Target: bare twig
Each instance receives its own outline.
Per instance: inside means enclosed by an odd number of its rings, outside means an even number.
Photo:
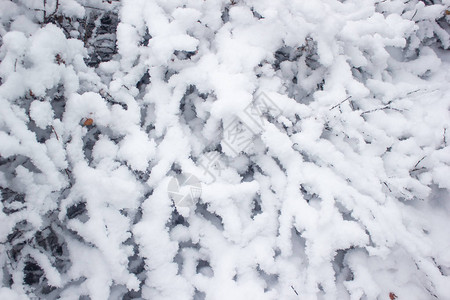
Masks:
[[[83,5],[83,7],[93,9],[104,11],[107,11],[104,9],[95,7],[87,5]]]
[[[71,36],[69,31],[63,26],[62,22],[58,21],[57,24],[58,22],[59,27],[63,29],[66,33],[66,36],[69,37]]]
[[[407,93],[407,95],[410,95],[417,92],[421,91],[421,89],[418,89]]]
[[[99,94],[104,98],[107,100],[110,100],[106,98],[108,97],[107,96],[111,98],[112,99],[113,99],[112,95],[107,91],[103,89],[100,89]]]
[[[414,168],[418,168],[417,167],[420,163],[426,156],[424,156],[415,164]]]
[[[424,160],[426,156],[423,156],[415,165],[413,169],[409,171],[410,176],[414,176],[413,175],[414,172],[418,172],[426,170],[426,167],[418,167],[420,163]],[[416,176],[415,176],[416,178],[418,177]]]
[[[444,146],[446,147],[447,145],[446,136],[446,132],[447,128],[444,128],[443,137]]]
[[[368,114],[366,113],[371,113],[376,111],[385,110],[393,110],[397,111],[402,112],[402,110],[397,108],[389,107],[391,106],[387,105],[386,106],[379,108],[374,109],[362,112],[361,115]]]
[[[298,297],[299,294],[298,293],[292,285],[291,286],[291,287],[294,292]]]
[[[70,172],[68,169],[65,169],[65,172],[69,179],[71,179]]]
[[[417,8],[415,12],[413,15],[410,20],[413,20],[416,15],[418,11]]]
[[[344,102],[348,100],[353,96],[348,96],[347,98],[343,100],[339,103],[335,105],[329,109],[330,111],[344,103]]]
[[[54,132],[57,139],[59,142],[59,137],[57,133],[56,132],[56,131],[53,126],[53,124],[51,127],[53,132]]]
[[[54,11],[48,18],[50,18],[54,16],[57,12],[59,7],[59,0],[56,0],[55,10]]]
[[[47,1],[45,0],[43,0],[43,7],[44,5],[43,14],[43,20],[44,24],[47,18],[46,15],[46,7]]]

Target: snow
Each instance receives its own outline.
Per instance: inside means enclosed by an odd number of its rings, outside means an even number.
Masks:
[[[5,299],[18,300],[22,300],[29,299],[26,295],[22,294],[20,294],[8,288],[4,287],[3,286],[0,290],[0,297],[4,298]]]
[[[14,1],[0,0],[0,221],[0,299],[393,299],[450,299],[450,220],[450,117],[449,0],[352,0],[272,1],[52,0]],[[201,189],[187,206],[177,204],[170,191],[170,182],[182,174],[201,182]],[[191,187],[182,187],[178,192],[183,195],[191,193]]]
[[[31,119],[35,122],[37,126],[43,129],[50,125],[54,117],[52,107],[51,109],[51,104],[48,102],[43,102],[36,100],[31,103],[30,108],[30,115]]]
[[[141,171],[145,171],[148,166],[148,162],[154,157],[155,153],[155,143],[149,140],[145,132],[141,131],[136,131],[135,133],[131,133],[125,136],[119,145],[119,149],[118,154],[119,158],[127,161],[132,168]]]

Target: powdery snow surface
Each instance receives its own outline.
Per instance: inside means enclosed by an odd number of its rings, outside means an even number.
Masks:
[[[0,299],[288,299],[421,299],[450,299],[450,0],[278,0],[190,0],[0,0]],[[170,193],[190,193],[182,206],[175,205]],[[194,190],[183,182],[173,181],[180,173],[202,188]]]

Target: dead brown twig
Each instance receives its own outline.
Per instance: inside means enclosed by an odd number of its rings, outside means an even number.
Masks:
[[[43,7],[44,5],[43,14],[43,21],[44,23],[48,23],[51,18],[55,16],[59,8],[59,0],[56,0],[56,3],[54,11],[49,15],[47,16],[46,6],[47,4],[47,0],[43,0]]]

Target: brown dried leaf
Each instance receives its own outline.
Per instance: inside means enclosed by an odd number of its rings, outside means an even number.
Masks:
[[[93,125],[93,119],[89,118],[88,118],[84,121],[83,125],[85,126],[89,126]]]

